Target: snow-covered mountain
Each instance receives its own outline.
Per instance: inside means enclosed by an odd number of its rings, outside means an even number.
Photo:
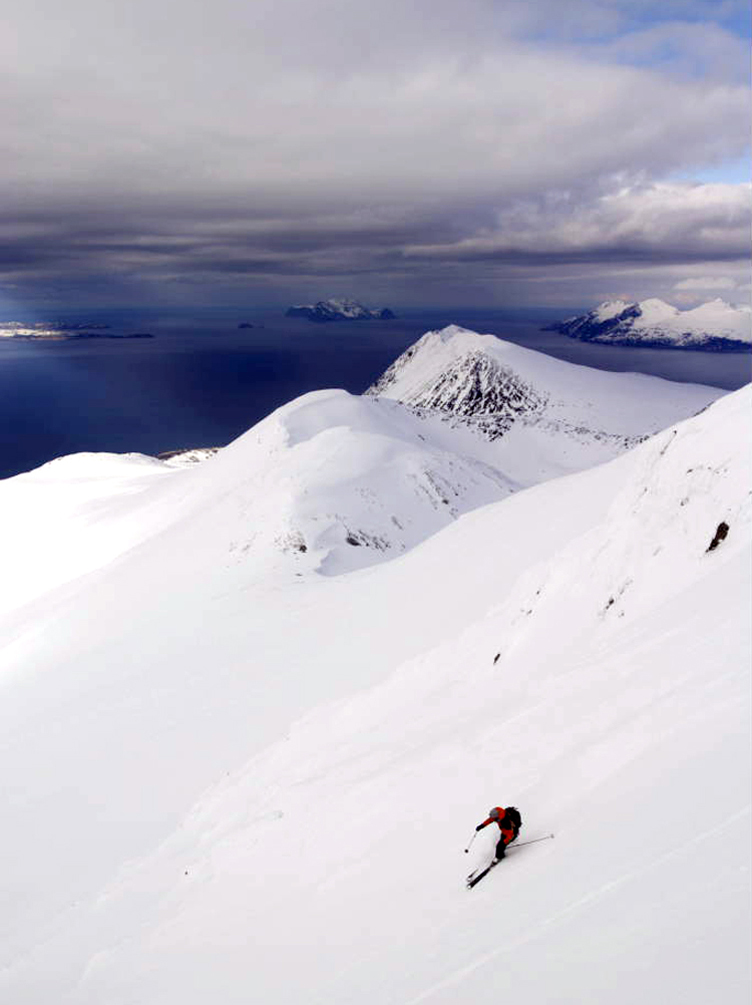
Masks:
[[[309,305],[296,305],[289,308],[286,312],[287,317],[304,317],[313,322],[327,322],[341,320],[352,320],[391,319],[396,317],[390,309],[370,310],[354,300],[346,299],[328,299]]]
[[[587,314],[571,318],[546,327],[581,340],[612,344],[726,351],[749,350],[752,346],[752,310],[746,305],[734,307],[718,298],[689,310],[682,311],[659,299],[654,298],[637,303],[628,303],[621,300],[606,302]]]
[[[570,422],[593,413],[587,436],[608,419],[603,375],[483,342],[513,400],[521,384],[532,390],[502,436],[476,425],[459,364],[445,385],[428,363],[442,353],[461,361],[487,337],[454,331],[427,335],[382,384],[381,397],[319,391],[292,402],[203,463],[180,468],[141,456],[77,455],[0,483],[4,568],[0,629],[0,789],[4,794],[0,849],[9,869],[0,906],[0,999],[20,1005],[198,1005],[272,1004],[495,1003],[500,994],[534,1005],[564,1000],[595,1004],[746,1002],[749,925],[749,730],[750,388],[725,397],[607,462],[555,479],[553,470],[572,470]],[[629,383],[613,382],[612,429],[647,431],[663,406],[690,415],[715,397],[714,391],[634,378],[630,427]],[[470,893],[463,875],[491,854],[488,829],[462,854],[476,823],[498,801],[520,806],[525,839],[555,832],[556,838],[519,850]],[[345,531],[389,525],[405,546],[386,553],[347,541]],[[541,442],[547,480],[534,486],[532,454]],[[398,558],[355,569],[348,557],[367,553]],[[482,399],[504,413],[506,397],[483,384]],[[539,424],[557,413],[560,433]]]
[[[394,558],[469,511],[530,485],[609,460],[653,433],[705,407],[722,393],[716,389],[633,374],[608,373],[559,361],[494,337],[452,327],[425,335],[388,369],[365,397],[335,390],[312,392],[279,409],[194,471],[173,471],[202,456],[199,450],[159,464],[153,459],[102,454],[65,457],[2,484],[8,518],[0,524],[0,549],[16,573],[0,582],[0,604],[18,604],[39,590],[95,568],[175,521],[178,515],[205,508],[210,525],[227,528],[222,549],[233,561],[263,564],[280,560],[289,567],[335,573]],[[100,517],[93,521],[77,509],[83,504]],[[212,529],[206,535],[215,541],[222,530]],[[33,536],[18,532],[21,521]]]
[[[495,445],[485,455],[494,457],[501,468],[520,484],[528,485],[568,471],[578,470],[613,457],[645,437],[704,407],[720,393],[697,385],[682,385],[644,375],[606,372],[561,361],[488,334],[483,335],[453,325],[442,330],[429,332],[405,351],[365,393],[401,402],[418,416],[437,418],[456,430],[467,429]]]

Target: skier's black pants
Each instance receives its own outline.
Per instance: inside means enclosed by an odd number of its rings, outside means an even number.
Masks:
[[[502,859],[505,855],[505,851],[508,846],[505,842],[504,834],[502,835],[497,844],[495,852],[496,859]],[[510,844],[518,837],[518,832],[515,830],[509,844]]]

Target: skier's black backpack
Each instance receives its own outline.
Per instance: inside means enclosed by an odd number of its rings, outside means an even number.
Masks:
[[[522,825],[522,819],[519,810],[515,807],[506,807],[505,812],[504,821],[510,823],[514,830],[514,836],[516,837]]]

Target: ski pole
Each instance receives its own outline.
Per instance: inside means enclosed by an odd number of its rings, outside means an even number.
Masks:
[[[468,853],[473,842],[477,836],[477,830],[473,835],[467,847],[464,849],[465,853]]]
[[[531,843],[536,843],[545,840],[554,838],[555,835],[552,832],[551,834],[541,837],[524,841],[514,845],[510,845],[510,848],[514,847],[518,848]]]

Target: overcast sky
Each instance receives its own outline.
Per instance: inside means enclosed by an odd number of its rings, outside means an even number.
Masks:
[[[372,305],[585,305],[611,297],[660,296],[687,305],[717,296],[733,301],[748,299],[750,238],[748,0],[126,0],[5,0],[0,57],[3,96],[0,312],[131,304],[157,305],[278,304],[349,294]]]

